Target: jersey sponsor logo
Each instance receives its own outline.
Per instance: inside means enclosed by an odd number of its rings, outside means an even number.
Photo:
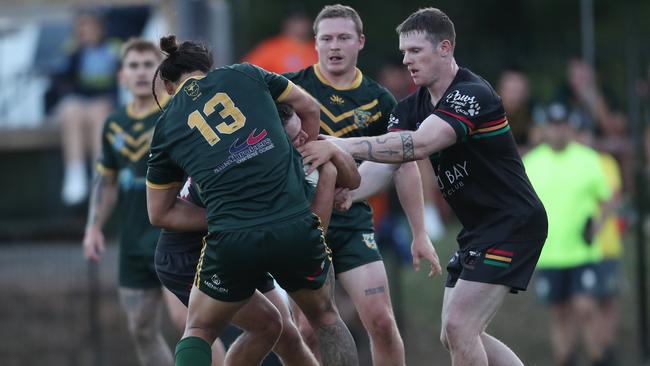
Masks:
[[[261,141],[267,134],[267,130],[262,130],[259,134],[255,135],[256,129],[254,129],[249,135],[246,140],[239,144],[239,138],[235,139],[235,140],[231,145],[229,149],[229,153],[233,154],[237,153],[243,150],[249,146],[254,145]]]
[[[114,150],[119,151],[124,148],[126,144],[126,140],[125,136],[123,132],[118,132],[114,134],[114,139],[112,143],[112,146]]]
[[[372,116],[371,112],[359,109],[355,109],[354,112],[354,124],[360,128],[367,126],[370,121]]]
[[[388,123],[387,128],[387,130],[390,130],[396,128],[400,121],[399,120],[395,115],[391,114],[390,114]]]
[[[256,134],[256,129],[255,128],[241,144],[237,138],[231,145],[229,149],[230,155],[213,169],[215,173],[220,173],[234,164],[239,164],[257,156],[274,148],[275,147],[271,139],[267,135],[267,130],[263,130],[258,134]]]
[[[453,108],[455,112],[467,116],[473,117],[478,115],[481,109],[480,105],[474,96],[462,94],[459,90],[453,90],[445,97],[445,102]]]
[[[442,170],[439,164],[438,166],[437,173],[437,180],[438,186],[444,197],[446,198],[451,196],[461,189],[465,184],[463,181],[469,174],[466,160],[462,164],[458,163],[453,164],[449,169]]]
[[[190,83],[183,88],[184,92],[194,100],[200,96],[201,94],[200,89],[196,80],[192,80]]]
[[[364,233],[363,235],[362,233],[363,240],[367,247],[371,249],[376,250],[377,248],[377,244],[375,238],[374,233]]]
[[[474,250],[469,250],[464,258],[463,265],[464,268],[472,270],[475,269],[476,262],[481,258],[483,252]]]
[[[344,103],[344,99],[339,96],[334,94],[335,95],[331,95],[329,99],[332,104],[339,105],[343,105]]]

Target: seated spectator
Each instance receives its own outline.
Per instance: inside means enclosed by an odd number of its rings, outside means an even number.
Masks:
[[[97,13],[83,12],[76,17],[72,52],[69,54],[65,70],[54,78],[59,94],[62,98],[57,108],[57,118],[62,122],[62,143],[64,163],[64,177],[62,189],[62,199],[65,204],[70,205],[81,203],[88,194],[87,161],[96,161],[100,147],[100,133],[103,122],[113,107],[116,88],[115,75],[118,64],[119,50],[116,44],[112,44],[105,39],[102,22]]]
[[[273,37],[263,41],[243,57],[243,61],[249,62],[270,71],[278,73],[294,72],[315,64],[318,60],[314,39],[311,28],[311,20],[305,13],[298,11],[293,11],[284,19],[281,33]]]

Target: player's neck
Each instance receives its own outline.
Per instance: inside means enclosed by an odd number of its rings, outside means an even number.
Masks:
[[[156,106],[156,102],[152,94],[151,96],[147,97],[134,97],[130,103],[130,107],[132,111],[136,114],[141,115],[146,113],[152,110]],[[160,92],[157,93],[160,95]]]
[[[454,58],[452,58],[450,64],[442,70],[438,79],[433,83],[427,87],[428,90],[431,96],[432,105],[436,105],[443,96],[453,81],[457,73],[458,73],[459,67],[456,63]]]
[[[358,70],[356,66],[340,74],[336,74],[329,72],[325,68],[318,64],[318,70],[322,76],[322,77],[326,79],[327,83],[332,86],[338,88],[346,88],[354,83],[358,76]]]

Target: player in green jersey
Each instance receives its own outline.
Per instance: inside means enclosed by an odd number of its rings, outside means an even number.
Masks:
[[[314,23],[319,63],[296,73],[286,74],[289,79],[304,89],[319,101],[321,110],[320,123],[321,133],[338,137],[376,136],[385,133],[391,112],[396,104],[394,97],[383,87],[363,74],[356,66],[359,52],[363,49],[365,40],[361,18],[352,7],[337,4],[323,7]],[[387,275],[375,240],[371,209],[366,201],[355,203],[347,212],[333,211],[327,238],[328,245],[332,248],[333,264],[337,279],[352,299],[370,339],[373,363],[377,365],[401,365],[405,364],[404,347],[395,320],[390,299]],[[412,228],[415,247],[422,246],[429,248],[433,265],[431,275],[441,272],[435,252],[425,230],[423,216],[423,197],[419,171],[415,162],[391,165],[371,163],[370,173],[387,170],[395,171],[394,177],[399,196]],[[310,331],[303,321],[299,321],[304,335],[310,345],[314,345]],[[418,261],[420,257],[416,254],[413,261]]]
[[[186,313],[181,303],[167,290],[161,292],[161,285],[156,274],[153,261],[159,230],[150,224],[147,216],[145,182],[149,145],[156,121],[160,114],[152,93],[151,80],[162,59],[162,54],[153,43],[138,38],[126,43],[122,53],[122,63],[119,73],[120,80],[133,95],[133,100],[125,107],[117,110],[109,116],[104,125],[102,136],[102,152],[97,168],[83,244],[84,256],[90,260],[99,261],[104,251],[104,239],[102,228],[117,204],[120,221],[119,294],[121,304],[127,314],[128,328],[133,336],[138,357],[142,365],[171,365],[173,360],[171,351],[164,339],[159,319],[164,298],[172,318],[179,328],[183,329]]]
[[[332,301],[333,282],[329,256],[318,217],[311,213],[304,189],[304,174],[299,155],[285,134],[274,106],[275,101],[291,104],[312,139],[317,135],[318,104],[310,97],[285,78],[249,64],[234,65],[213,70],[211,53],[203,46],[192,42],[177,44],[174,36],[161,38],[161,47],[168,55],[159,68],[167,93],[174,96],[156,126],[147,171],[147,201],[150,220],[154,225],[181,231],[199,231],[207,224],[209,233],[206,237],[189,301],[189,311],[185,334],[176,347],[176,365],[210,365],[210,344],[254,293],[257,282],[269,272],[301,308],[316,331],[324,365],[354,365],[358,363],[354,342]],[[185,174],[192,176],[208,208],[204,210],[177,198]]]

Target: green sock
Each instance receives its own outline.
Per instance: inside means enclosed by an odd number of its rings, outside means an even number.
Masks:
[[[175,352],[175,366],[211,366],[211,346],[204,340],[202,338],[190,336],[182,339],[177,344]]]

